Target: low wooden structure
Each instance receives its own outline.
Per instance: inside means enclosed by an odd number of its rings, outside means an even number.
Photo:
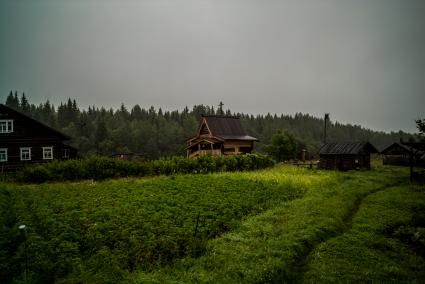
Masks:
[[[327,143],[322,146],[319,150],[319,154],[320,158],[319,160],[318,167],[322,169],[340,170],[342,171],[364,169],[370,169],[370,153],[378,153],[378,151],[371,143],[367,142],[348,142],[346,143]]]
[[[64,143],[72,138],[31,118],[17,111],[0,103],[0,171],[11,171],[19,169],[26,165],[49,162],[55,160],[60,160],[74,158],[77,156],[77,149]]]
[[[383,165],[388,165],[409,166],[410,162],[411,147],[408,146],[402,143],[395,142],[387,147],[380,152],[383,156]],[[418,151],[414,151],[413,160],[413,165],[418,166],[425,165],[425,161],[421,158],[425,153],[424,151],[416,150]]]
[[[419,153],[423,153],[425,152],[425,142],[402,142],[401,140],[401,144],[408,147],[410,150],[409,156],[410,176],[410,180],[413,181],[417,181],[423,183],[425,183],[425,164],[420,164],[417,162],[415,162],[415,157],[420,156],[418,157],[422,160],[425,158],[423,154],[421,157]],[[417,173],[414,169],[414,168],[419,166],[423,167],[422,171]]]
[[[238,117],[213,115],[215,116],[202,116],[196,135],[187,141],[187,157],[195,157],[209,154],[214,155],[230,155],[252,153],[254,141],[258,141],[257,138],[247,135],[242,126]]]
[[[131,153],[133,152],[129,152],[127,153],[116,153],[111,155],[110,157],[118,160],[133,161],[131,160],[141,159],[142,157],[142,155],[141,154]]]

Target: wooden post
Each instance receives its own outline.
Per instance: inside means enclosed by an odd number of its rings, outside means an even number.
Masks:
[[[413,147],[410,147],[409,163],[410,165],[410,181],[413,181]]]

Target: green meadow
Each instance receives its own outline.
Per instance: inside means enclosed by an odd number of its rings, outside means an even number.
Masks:
[[[371,171],[357,171],[342,173],[280,165],[273,168],[259,171],[197,175],[175,175],[150,178],[131,178],[108,180],[99,182],[89,181],[66,183],[22,184],[0,183],[0,283],[286,283],[362,283],[366,282],[421,283],[425,282],[425,187],[409,183],[407,168],[375,166]],[[24,223],[28,229],[26,238],[17,227]]]

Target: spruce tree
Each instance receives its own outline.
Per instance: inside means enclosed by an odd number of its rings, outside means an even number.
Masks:
[[[30,106],[27,99],[25,95],[25,93],[23,93],[21,97],[20,104],[20,110],[25,114],[29,115],[30,110]]]

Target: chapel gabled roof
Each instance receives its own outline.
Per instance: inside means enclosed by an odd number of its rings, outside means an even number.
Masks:
[[[243,140],[258,141],[258,139],[254,137],[248,135],[242,127],[239,117],[232,116],[206,115],[208,116],[203,116],[209,129],[212,135],[226,140]]]

